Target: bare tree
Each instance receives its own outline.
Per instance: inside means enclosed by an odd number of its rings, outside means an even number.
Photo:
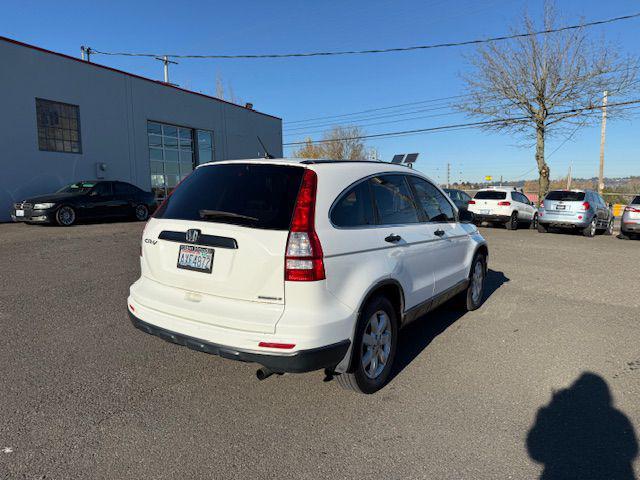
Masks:
[[[619,97],[627,94],[637,86],[637,60],[628,58],[622,59],[613,47],[602,42],[593,42],[588,39],[586,29],[581,28],[540,35],[533,35],[538,30],[531,18],[525,14],[523,21],[524,31],[532,35],[505,42],[495,42],[479,47],[470,60],[472,71],[463,77],[469,96],[459,105],[459,109],[477,118],[493,121],[483,128],[516,133],[528,141],[535,140],[535,158],[539,174],[538,184],[540,199],[548,192],[550,170],[545,158],[545,140],[549,135],[566,133],[571,136],[581,126],[598,121],[599,110],[592,107],[599,105],[604,91]],[[554,7],[550,3],[545,5],[543,31],[556,28],[556,15]],[[609,116],[623,113],[624,108],[607,108]],[[508,118],[517,118],[517,120],[501,121]]]
[[[215,84],[215,96],[220,99],[226,100],[226,101],[240,105],[243,101],[235,96],[233,88],[230,83],[227,83],[226,87],[223,79],[219,71],[216,75]]]
[[[311,158],[316,159],[321,158],[337,160],[361,160],[366,158],[366,150],[365,145],[361,138],[363,135],[362,128],[355,126],[336,126],[324,134],[321,142],[314,143],[309,137],[301,148],[293,152],[293,156],[301,158]]]

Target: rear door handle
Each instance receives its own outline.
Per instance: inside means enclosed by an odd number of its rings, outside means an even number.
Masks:
[[[385,240],[386,242],[393,243],[399,242],[401,240],[401,236],[393,234],[390,235],[385,238]]]
[[[446,233],[442,230],[436,230],[434,233],[434,235],[439,236],[437,237],[441,237]]]

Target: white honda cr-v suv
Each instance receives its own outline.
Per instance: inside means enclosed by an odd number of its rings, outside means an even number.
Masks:
[[[478,308],[483,300],[488,251],[484,238],[435,184],[419,173],[402,166],[378,162],[283,159],[259,159],[202,164],[180,184],[159,208],[144,229],[141,248],[141,277],[131,286],[127,309],[134,325],[143,331],[196,350],[262,365],[257,377],[264,378],[273,373],[298,372],[326,369],[344,386],[370,394],[383,386],[389,377],[396,353],[399,328],[455,296],[468,311]]]

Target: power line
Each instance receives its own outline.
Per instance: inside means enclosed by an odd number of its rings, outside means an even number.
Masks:
[[[472,94],[460,94],[462,95],[457,95],[446,97],[437,98],[420,101],[405,103],[359,111],[343,114],[318,117],[299,120],[284,122],[285,125],[304,123],[319,120],[324,120],[328,119],[339,118],[373,112],[377,111],[393,109],[402,107],[418,105],[421,104],[437,102],[470,96]]]
[[[312,144],[351,140],[377,138],[408,135],[416,134],[435,131],[440,131],[464,127],[471,127],[475,128],[495,124],[505,124],[523,121],[530,119],[526,115],[519,117],[511,117],[482,121],[433,127],[418,129],[390,132],[333,139],[313,140],[284,143],[283,146],[291,146],[304,145],[310,142]],[[591,105],[589,106],[550,113],[547,116],[554,116],[589,111],[602,108],[602,105]],[[640,103],[640,99],[607,105],[610,107],[629,105]]]
[[[597,26],[640,17],[640,12],[633,14],[562,27],[531,32],[457,42],[451,42],[405,47],[400,47],[380,49],[312,52],[299,53],[226,55],[212,54],[199,55],[193,54],[168,54],[121,52],[108,52],[91,49],[92,54],[98,54],[116,56],[151,57],[165,56],[172,58],[211,59],[255,59],[278,58],[288,58],[332,56],[389,53],[455,47],[480,44],[554,33],[587,27]]]

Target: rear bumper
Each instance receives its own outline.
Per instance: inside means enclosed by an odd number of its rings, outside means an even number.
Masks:
[[[238,361],[257,363],[275,372],[302,373],[336,366],[345,357],[351,343],[348,339],[329,345],[311,349],[297,351],[287,354],[266,354],[212,343],[175,332],[144,322],[135,316],[132,312],[128,311],[130,319],[135,327],[149,334],[157,336],[166,341],[180,345],[199,351]]]
[[[588,213],[584,213],[573,215],[559,215],[542,211],[539,214],[538,220],[540,224],[558,227],[574,227],[583,228],[589,225],[593,219],[593,215]],[[582,215],[582,219],[577,218],[578,215]]]
[[[630,222],[626,222],[625,224],[624,219],[621,224],[621,232],[624,233],[640,233],[640,223]]]
[[[486,221],[488,222],[505,223],[510,220],[510,215],[494,215],[480,214],[473,212],[475,221],[480,222]]]

